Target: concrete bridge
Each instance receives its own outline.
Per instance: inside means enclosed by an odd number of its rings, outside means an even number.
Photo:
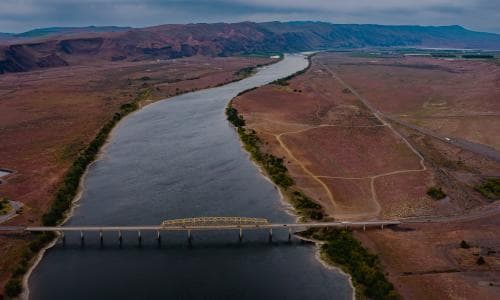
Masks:
[[[69,232],[80,232],[80,239],[83,244],[86,232],[98,232],[100,241],[103,244],[103,232],[117,232],[120,246],[122,242],[122,232],[137,232],[138,242],[142,242],[141,232],[148,231],[156,231],[157,239],[160,244],[162,231],[183,231],[187,232],[188,243],[192,242],[192,231],[201,231],[234,230],[239,232],[238,238],[242,242],[244,230],[265,230],[269,232],[269,241],[272,241],[273,229],[283,229],[288,230],[288,237],[290,241],[293,232],[313,228],[319,228],[323,227],[338,228],[357,228],[365,230],[368,228],[378,228],[382,229],[386,226],[391,226],[400,225],[400,221],[385,220],[373,221],[347,222],[325,222],[303,223],[269,223],[267,219],[258,218],[236,217],[201,217],[197,218],[190,218],[167,220],[163,221],[160,225],[142,226],[55,226],[21,227],[16,226],[6,227],[0,227],[0,231],[56,232],[60,233],[64,245],[65,237],[64,233]]]

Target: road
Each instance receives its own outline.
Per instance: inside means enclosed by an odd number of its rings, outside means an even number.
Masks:
[[[428,129],[423,128],[409,123],[396,118],[384,115],[384,119],[385,118],[395,123],[408,128],[412,129],[421,133],[439,140],[453,145],[460,148],[492,159],[500,163],[500,152],[491,147],[455,137],[451,138],[437,133]]]
[[[250,225],[228,225],[184,226],[163,226],[159,225],[143,226],[63,226],[65,227],[55,226],[25,227],[19,226],[10,226],[0,227],[0,231],[18,231],[41,232],[78,232],[91,231],[95,232],[116,231],[179,231],[193,230],[191,231],[202,230],[208,231],[215,230],[237,230],[242,229],[247,230],[270,229],[296,229],[325,227],[344,228],[362,228],[379,227],[395,225],[399,225],[401,222],[394,220],[380,220],[378,221],[352,222],[337,222],[295,223],[285,224],[285,223]]]
[[[451,138],[447,138],[446,136],[438,134],[430,130],[408,123],[396,118],[388,116],[378,110],[366,99],[328,67],[323,64],[320,65],[326,70],[337,80],[355,96],[376,116],[378,120],[384,124],[388,124],[386,120],[388,120],[405,127],[410,128],[428,136],[435,138],[455,146],[492,159],[496,161],[500,162],[500,154],[498,151],[491,147],[455,137]],[[420,157],[423,163],[423,158],[421,154],[403,137],[394,129],[389,124],[389,128],[397,135],[406,142],[411,149]],[[491,117],[491,114],[487,115]]]

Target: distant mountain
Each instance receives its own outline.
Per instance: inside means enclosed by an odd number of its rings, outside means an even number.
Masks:
[[[0,40],[12,37],[13,35],[14,34],[8,33],[6,33],[0,32]]]
[[[424,47],[443,47],[485,49],[500,49],[500,35],[496,34],[477,32],[471,31],[457,25],[451,26],[389,26],[381,25],[333,24],[322,22],[269,22],[260,24],[261,27],[285,37],[288,47],[304,50],[323,48],[347,48],[380,47],[415,46]]]
[[[120,31],[129,30],[131,27],[105,26],[89,26],[85,27],[53,27],[36,29],[17,34],[11,33],[0,33],[0,39],[8,39],[13,42],[19,39],[38,38],[51,36],[58,35],[62,35],[84,33],[116,32]]]
[[[84,62],[128,60],[161,59],[184,57],[195,55],[224,56],[243,53],[264,52],[288,52],[338,48],[393,47],[437,47],[462,48],[500,49],[500,35],[471,31],[459,26],[393,26],[371,25],[343,25],[320,22],[272,22],[260,23],[244,22],[231,24],[225,23],[205,24],[165,25],[136,29],[116,27],[52,28],[34,30],[21,34],[26,40],[16,40],[0,47],[0,73],[25,71],[42,68],[80,64]]]

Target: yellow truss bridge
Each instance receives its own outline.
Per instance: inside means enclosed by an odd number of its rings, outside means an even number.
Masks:
[[[161,227],[201,227],[205,226],[209,227],[218,226],[229,226],[252,225],[265,225],[269,224],[268,220],[263,218],[239,217],[198,217],[194,218],[189,218],[166,220],[161,223]]]

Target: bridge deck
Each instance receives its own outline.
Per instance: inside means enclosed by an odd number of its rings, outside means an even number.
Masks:
[[[146,226],[56,226],[50,227],[46,226],[34,227],[0,227],[0,231],[5,230],[21,230],[35,232],[47,232],[51,231],[56,232],[85,231],[160,231],[213,230],[234,230],[243,229],[247,230],[270,229],[298,229],[323,227],[346,228],[380,227],[394,225],[399,225],[400,221],[372,221],[368,222],[334,222],[312,223],[292,223],[288,224],[284,223],[253,224],[251,225],[247,224],[235,225],[237,224],[221,225],[179,226],[164,226],[160,225]]]

